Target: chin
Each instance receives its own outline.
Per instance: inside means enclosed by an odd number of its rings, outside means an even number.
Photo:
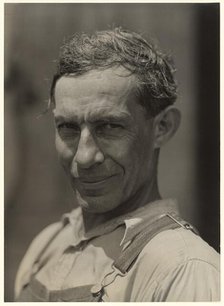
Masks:
[[[97,214],[101,214],[106,213],[112,211],[117,208],[120,204],[118,204],[122,202],[117,199],[116,199],[114,195],[112,196],[107,196],[107,195],[87,197],[88,196],[82,197],[78,191],[77,190],[76,194],[79,206],[85,211],[90,213]]]

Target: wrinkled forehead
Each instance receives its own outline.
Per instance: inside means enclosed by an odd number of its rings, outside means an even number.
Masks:
[[[65,97],[72,94],[76,98],[83,98],[88,97],[95,94],[100,95],[111,95],[118,96],[122,97],[131,93],[136,89],[136,77],[132,74],[126,69],[122,67],[114,67],[103,70],[92,70],[88,72],[78,76],[71,74],[62,77],[57,81],[55,89],[55,98],[62,95]]]
[[[54,111],[55,115],[62,112],[68,116],[67,112],[80,113],[87,115],[87,113],[91,114],[96,113],[106,113],[108,114],[117,112],[124,113],[130,108],[131,104],[136,104],[136,95],[135,91],[136,87],[136,81],[135,76],[130,74],[130,72],[121,67],[119,68],[112,68],[104,70],[93,70],[80,76],[69,75],[61,77],[57,82],[55,90],[55,97],[56,107]]]

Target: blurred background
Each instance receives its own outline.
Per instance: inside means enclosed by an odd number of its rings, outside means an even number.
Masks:
[[[66,38],[78,31],[92,32],[114,26],[121,26],[144,34],[145,38],[152,37],[162,49],[173,56],[177,70],[176,76],[179,84],[179,95],[177,104],[182,112],[182,121],[180,129],[173,139],[162,150],[159,172],[160,189],[163,197],[174,197],[178,199],[183,217],[194,224],[207,242],[219,251],[219,4],[157,4],[147,3],[143,4],[129,3],[108,4],[102,3],[94,4],[80,3],[64,4],[9,4],[5,5],[5,106],[4,111],[5,135],[5,301],[13,301],[13,289],[16,271],[27,247],[36,234],[48,224],[58,220],[62,213],[69,211],[76,205],[72,191],[60,166],[54,146],[54,127],[52,113],[40,114],[46,109],[49,95],[49,88],[60,46]]]

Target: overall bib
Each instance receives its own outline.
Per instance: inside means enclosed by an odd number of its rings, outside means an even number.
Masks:
[[[35,277],[39,270],[38,269],[39,263],[44,253],[50,244],[57,236],[61,229],[54,234],[48,242],[42,249],[38,255],[33,265],[33,273],[29,282],[22,290],[17,300],[19,302],[103,302],[104,288],[113,281],[118,275],[123,276],[130,270],[142,250],[152,238],[161,232],[166,230],[175,229],[179,227],[182,227],[193,232],[198,235],[197,230],[191,225],[175,214],[164,214],[152,224],[148,225],[138,234],[134,238],[130,244],[113,263],[113,272],[106,275],[100,285],[98,284],[93,284],[60,290],[52,291],[47,290],[45,286],[38,281]]]

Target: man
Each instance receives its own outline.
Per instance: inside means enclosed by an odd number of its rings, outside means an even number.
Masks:
[[[199,237],[193,227],[180,218],[175,200],[169,199],[161,199],[157,181],[157,170],[160,147],[168,141],[177,130],[180,120],[180,113],[173,105],[176,98],[176,86],[171,65],[164,55],[147,42],[138,34],[117,28],[113,30],[98,32],[91,36],[84,34],[76,35],[62,47],[57,72],[53,80],[51,91],[51,103],[54,109],[56,132],[56,147],[62,164],[70,180],[80,206],[69,214],[64,215],[61,221],[49,226],[34,240],[21,264],[16,281],[16,301],[103,301],[107,302],[184,301],[219,301],[219,258],[217,252]]]

